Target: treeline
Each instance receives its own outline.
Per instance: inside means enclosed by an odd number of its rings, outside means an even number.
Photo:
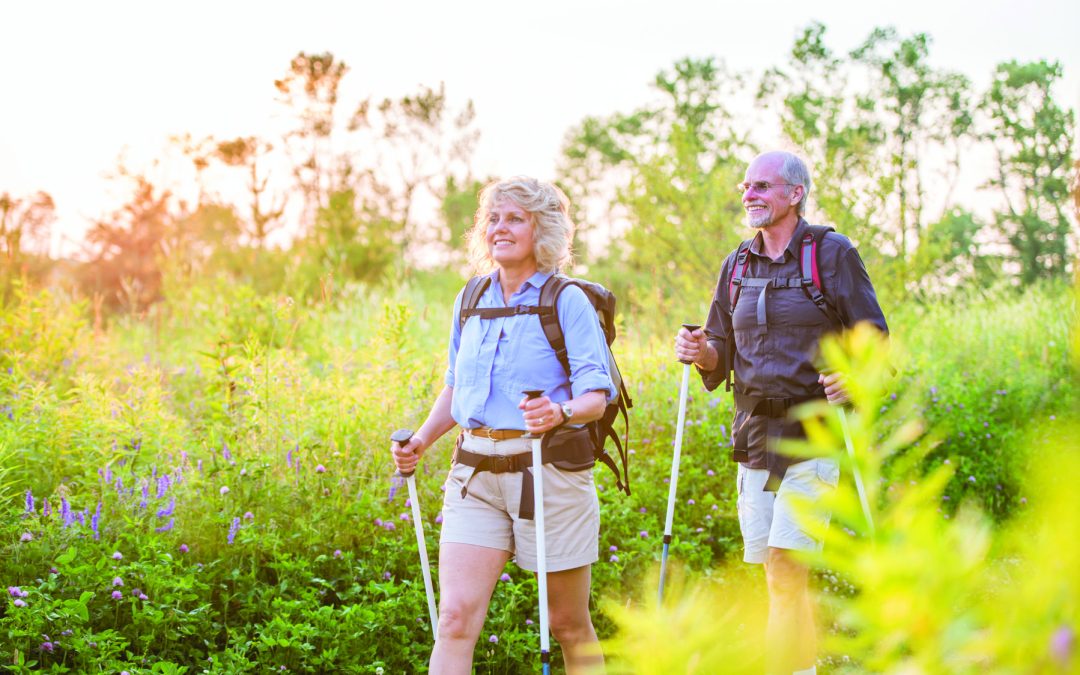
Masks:
[[[740,196],[734,187],[768,129],[808,158],[815,179],[810,218],[833,225],[856,241],[885,297],[927,297],[962,285],[1010,282],[1018,286],[1070,274],[1080,202],[1080,163],[1074,157],[1075,113],[1055,100],[1052,89],[1062,75],[1061,65],[1044,61],[1000,63],[987,88],[978,91],[966,76],[930,65],[930,36],[877,28],[852,52],[838,55],[827,44],[824,25],[810,24],[798,37],[786,62],[756,77],[730,72],[715,58],[681,60],[655,77],[655,101],[636,110],[585,120],[568,132],[557,173],[579,213],[578,259],[638,307],[654,307],[703,294],[723,256],[744,234]],[[453,108],[442,85],[396,99],[366,99],[350,105],[339,100],[340,84],[350,68],[332,55],[299,53],[273,86],[294,125],[281,138],[171,139],[190,164],[197,198],[182,199],[144,174],[120,173],[133,186],[129,203],[95,223],[87,235],[82,264],[49,261],[43,247],[55,207],[49,194],[0,198],[0,252],[5,296],[18,278],[44,284],[70,278],[82,293],[113,309],[142,312],[162,297],[169,279],[182,284],[205,275],[228,275],[263,292],[283,292],[298,298],[325,296],[328,284],[392,284],[417,267],[462,267],[461,238],[469,224],[482,178],[474,172],[472,154],[479,136],[472,102]],[[956,194],[975,174],[979,204],[965,204]],[[270,244],[282,228],[293,235],[287,246]],[[220,189],[225,182],[243,186],[227,196]]]

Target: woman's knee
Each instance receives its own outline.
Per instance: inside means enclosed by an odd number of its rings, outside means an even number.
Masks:
[[[439,639],[462,640],[470,640],[474,641],[478,638],[483,626],[484,617],[481,608],[471,606],[466,603],[451,601],[444,601],[439,607],[438,630]]]
[[[552,611],[549,616],[551,632],[560,645],[578,644],[595,640],[595,633],[588,610],[583,611],[575,607],[572,611]]]
[[[766,578],[770,596],[775,598],[794,597],[799,596],[806,591],[808,582],[808,571],[805,565],[793,559],[789,553],[771,549],[766,567]]]

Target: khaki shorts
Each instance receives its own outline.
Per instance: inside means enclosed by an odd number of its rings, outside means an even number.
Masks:
[[[450,470],[445,486],[441,543],[463,543],[511,552],[518,567],[537,572],[535,522],[518,517],[523,476],[531,481],[531,474],[479,472],[473,475],[473,467],[455,463]],[[599,504],[591,470],[569,472],[545,463],[543,467],[543,495],[547,568],[550,573],[591,565],[599,559]],[[530,451],[530,441],[523,438],[495,441],[473,436],[466,431],[461,448],[474,453],[489,455],[512,455]],[[463,498],[460,491],[468,480],[467,495]]]
[[[740,463],[737,472],[738,512],[740,527],[744,542],[744,561],[750,563],[765,563],[768,547],[794,550],[821,551],[821,542],[810,536],[801,525],[807,516],[800,520],[795,503],[799,498],[815,500],[838,485],[839,469],[835,460],[820,458],[800,462],[789,466],[776,493],[762,490],[770,473],[764,469],[749,469]],[[815,513],[812,517],[819,519],[824,526],[831,520],[829,513]]]

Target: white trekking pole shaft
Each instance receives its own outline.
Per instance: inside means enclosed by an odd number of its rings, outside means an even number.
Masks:
[[[422,573],[427,599],[429,618],[434,640],[438,639],[438,617],[427,551],[421,511],[419,506],[415,478],[415,471],[406,474],[398,473],[406,478],[411,506],[421,565]],[[412,431],[405,429],[400,429],[391,436],[391,440],[400,444],[407,443],[412,436]]]
[[[534,495],[534,519],[537,556],[537,572],[541,657],[542,670],[545,675],[550,674],[550,647],[548,605],[546,549],[543,494],[542,459],[542,437],[529,434],[524,435],[531,440],[533,489]],[[530,400],[543,394],[542,390],[527,390],[523,392]]]
[[[871,536],[874,536],[875,530],[865,486],[858,466],[849,424],[844,406],[837,406],[837,411],[847,451],[852,464],[855,483],[862,508],[868,527]]]
[[[658,604],[662,603],[666,574],[666,569],[672,535],[673,522],[681,455],[691,364],[684,362],[679,398],[679,405],[669,488],[669,493],[663,540],[663,544],[658,593]],[[692,332],[701,327],[694,324],[683,324],[683,327]]]

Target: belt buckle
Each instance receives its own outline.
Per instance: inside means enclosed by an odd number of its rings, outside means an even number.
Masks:
[[[471,431],[474,436],[485,438],[492,441],[496,440],[493,435],[494,430],[489,427],[482,427]]]

